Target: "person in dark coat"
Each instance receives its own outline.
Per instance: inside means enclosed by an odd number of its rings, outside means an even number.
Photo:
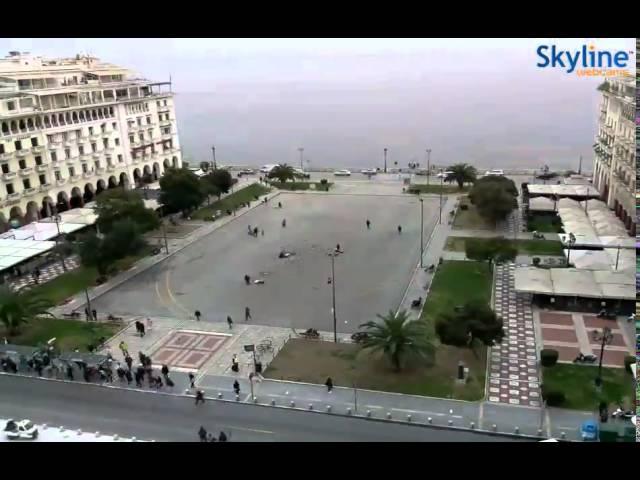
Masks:
[[[367,229],[371,229],[370,228],[371,223],[369,219],[367,219],[366,222]]]
[[[202,426],[201,426],[198,432],[198,437],[199,435],[200,442],[206,442],[207,440],[207,433],[206,429]]]
[[[402,232],[402,228],[401,225],[398,225],[397,229],[399,234],[403,233]]]
[[[227,441],[227,437],[225,433],[222,430],[219,435],[218,440],[220,442],[225,442]]]
[[[202,390],[198,390],[196,391],[195,404],[197,405],[200,403],[204,403],[205,401],[204,397],[204,393]]]
[[[125,362],[127,365],[129,370],[133,369],[132,368],[132,361],[133,361],[131,356],[127,355],[126,357],[125,355]]]
[[[233,384],[233,388],[237,396],[240,392],[240,385],[238,381],[239,380],[235,380]]]
[[[325,383],[326,386],[329,393],[331,393],[331,392],[333,388],[333,382],[331,378],[332,377],[328,377]]]
[[[74,380],[73,369],[72,365],[67,365],[66,371],[66,375],[67,379],[72,381]]]
[[[132,375],[130,370],[126,370],[125,373],[125,377],[127,381],[127,383],[129,386],[132,380]]]
[[[246,285],[250,285],[250,276],[246,274],[245,274],[244,278]]]
[[[250,309],[247,305],[247,307],[245,307],[245,321],[249,321],[247,320],[252,319]]]
[[[233,321],[231,317],[229,316],[227,316],[227,322],[230,330],[231,328],[232,330],[233,325]]]
[[[190,388],[195,388],[195,377],[193,373],[191,372],[190,371],[188,375],[190,383]]]
[[[169,369],[167,365],[165,364],[164,363],[161,369],[161,372],[164,377],[167,377],[169,373]]]
[[[201,317],[201,312],[198,310],[195,311],[195,316],[197,321],[200,321]]]

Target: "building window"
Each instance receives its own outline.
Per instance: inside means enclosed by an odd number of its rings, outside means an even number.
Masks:
[[[115,138],[114,140],[115,146],[119,146],[120,144],[119,138]]]
[[[97,161],[95,163],[95,168],[96,170],[100,169],[100,163],[101,162]]]
[[[152,139],[153,137],[153,130],[151,129],[149,129],[148,132],[149,139]]]
[[[26,162],[27,161],[23,159],[19,161],[19,167],[21,170],[26,168],[27,167]]]
[[[101,124],[101,129],[102,133],[106,133],[106,124]]]
[[[112,157],[107,155],[106,160],[108,166],[112,166],[113,165],[112,161]]]
[[[139,133],[139,138],[142,143],[144,140],[144,133],[142,132]]]
[[[97,145],[96,143],[92,143],[91,146],[92,148],[92,152],[96,153],[97,151]]]
[[[31,138],[31,144],[33,147],[37,147],[38,145],[38,139],[34,137],[35,138]]]
[[[67,159],[67,160],[71,158],[70,148],[69,150],[68,148],[64,150],[65,152],[65,159]]]
[[[84,148],[85,147],[81,145],[77,148],[79,148],[79,155],[84,155],[85,153]]]
[[[51,158],[52,162],[57,162],[57,153],[54,151],[52,151],[51,154]]]
[[[137,119],[137,124],[138,126],[142,126],[142,120],[139,116]]]
[[[11,195],[11,194],[15,193],[14,187],[12,183],[8,183],[10,184],[6,184],[6,188],[7,194]]]
[[[85,163],[83,164],[82,165],[82,169],[83,173],[87,173],[88,169],[87,164]]]
[[[107,139],[103,139],[103,145],[105,149],[108,148],[109,148],[109,140]]]
[[[164,103],[165,108],[167,105],[167,101],[165,98]]]
[[[40,175],[39,177],[40,185],[45,185],[47,183],[45,175]]]
[[[29,179],[24,179],[23,182],[23,188],[25,189],[29,189],[31,188],[30,181]]]
[[[72,177],[76,176],[75,175],[75,169],[74,167],[70,167],[69,170],[69,175]]]
[[[130,135],[129,138],[131,144],[133,144],[135,141],[134,136],[132,135]]]
[[[10,172],[9,167],[10,166],[6,163],[3,163],[0,168],[3,174],[8,173]]]
[[[18,151],[22,150],[22,144],[20,140],[14,142],[15,150]]]
[[[7,109],[10,111],[15,110],[15,102],[13,101],[8,101],[7,104]]]
[[[123,163],[123,158],[122,154],[118,154],[118,161],[119,163]]]
[[[56,181],[58,181],[62,179],[60,171],[56,170],[54,173]]]
[[[151,124],[151,116],[147,116],[146,118],[148,126],[149,125]]]
[[[42,165],[43,161],[42,163],[42,158],[41,156],[37,156],[36,155],[35,160],[36,165]]]
[[[62,139],[63,141],[67,141],[68,139],[68,132],[63,132],[62,135]]]
[[[93,127],[89,127],[88,129],[89,131],[89,135],[93,135],[94,131]]]
[[[115,122],[113,122],[112,125],[113,130],[116,130],[117,128],[117,123]]]
[[[4,144],[0,144],[0,155],[5,153],[5,149]]]

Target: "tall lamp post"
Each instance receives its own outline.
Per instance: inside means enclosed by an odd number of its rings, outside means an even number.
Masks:
[[[67,269],[64,259],[64,254],[59,251],[59,238],[61,235],[60,226],[61,216],[57,212],[57,208],[54,207],[53,215],[53,219],[55,222],[57,230],[57,235],[55,239],[56,250],[60,256],[61,263],[64,271],[66,273]],[[48,216],[52,216],[51,205],[49,202],[46,202],[46,205]]]
[[[216,158],[215,153],[215,146],[212,146],[213,164],[213,169],[216,170],[217,168]]]
[[[613,334],[611,328],[607,327],[604,327],[601,332],[594,329],[592,338],[594,341],[601,342],[600,358],[599,361],[598,374],[595,380],[596,387],[601,387],[602,383],[602,377],[601,373],[602,369],[603,357],[605,346],[611,343],[613,339]]]
[[[298,150],[300,154],[300,167],[302,171],[304,171],[303,162],[303,155],[304,149],[303,147],[299,147]]]
[[[575,236],[571,233],[568,234],[569,238],[567,244],[567,251],[568,249],[567,258],[567,268],[570,264],[570,258],[571,248],[576,241],[576,240]]]
[[[337,343],[337,324],[336,307],[335,284],[335,253],[330,251],[329,255],[331,258],[331,274],[332,296],[332,309],[333,319],[334,339],[334,343]]]
[[[439,217],[439,224],[442,224],[442,214],[443,194],[443,180],[444,178],[442,169],[440,169],[440,187]]]
[[[430,179],[430,159],[431,149],[426,149],[427,157],[427,185],[429,185]]]
[[[420,237],[420,267],[423,268],[424,243],[423,240],[424,229],[423,224],[424,226],[423,204],[423,199],[419,197],[420,205],[420,215],[421,223],[420,221],[421,226]]]
[[[387,153],[388,149],[386,148],[384,148],[384,173],[387,173]]]

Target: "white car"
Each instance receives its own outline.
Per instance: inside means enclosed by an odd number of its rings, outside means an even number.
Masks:
[[[25,439],[32,440],[38,438],[38,430],[34,424],[29,420],[25,419],[17,422],[13,420],[9,420],[6,425],[4,431],[8,439],[12,440],[17,439]]]
[[[260,168],[260,172],[263,173],[269,174],[274,168],[278,166],[277,164],[266,164],[268,165],[264,165]]]
[[[485,176],[504,176],[504,171],[501,169],[493,169],[485,172]]]
[[[299,168],[294,168],[295,173],[301,177],[306,179],[310,178],[310,173],[306,172],[303,170]]]
[[[351,174],[350,170],[342,169],[340,170],[338,170],[334,171],[334,175],[337,176],[350,176]]]
[[[238,176],[251,175],[252,175],[255,173],[254,170],[250,169],[243,169],[239,171]]]
[[[361,174],[368,175],[375,175],[377,174],[377,170],[375,169],[364,169],[360,171]]]
[[[444,172],[440,172],[435,176],[438,178],[446,178],[450,175],[454,173],[455,172],[449,171],[442,171]]]

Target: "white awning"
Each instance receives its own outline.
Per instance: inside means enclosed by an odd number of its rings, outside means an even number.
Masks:
[[[61,222],[56,226],[55,222],[45,222],[44,221],[31,223],[16,229],[10,230],[0,235],[0,238],[6,239],[25,240],[49,240],[54,238],[61,234],[71,233],[87,227],[87,225],[75,223]]]
[[[46,252],[54,248],[56,242],[50,241],[22,240],[8,239],[0,239],[0,270],[6,269],[17,264]]]

